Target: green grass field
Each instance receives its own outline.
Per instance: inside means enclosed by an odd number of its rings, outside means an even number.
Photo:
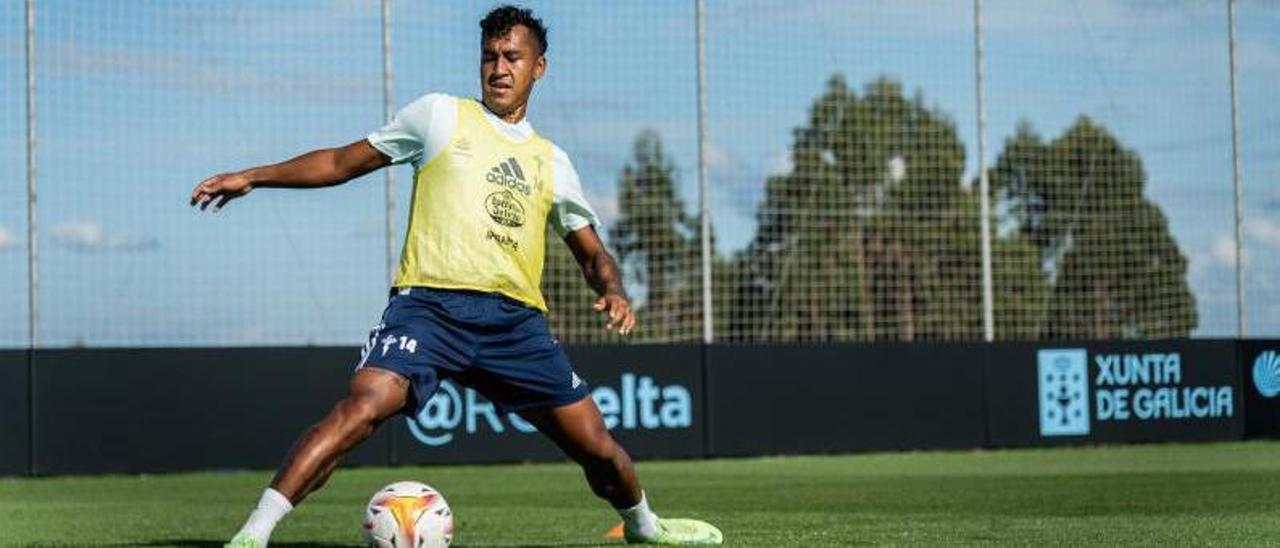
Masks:
[[[703,518],[720,526],[730,546],[838,546],[880,544],[949,545],[1274,545],[1280,542],[1280,443],[1157,445],[1003,451],[910,453],[641,463],[640,474],[659,514]],[[360,518],[364,502],[378,487],[395,480],[415,478],[443,490],[455,511],[458,528],[454,546],[591,546],[610,543],[602,535],[618,519],[591,495],[574,466],[530,465],[378,468],[341,470],[324,490],[303,504],[276,530],[273,546],[350,546],[360,544]],[[270,475],[265,471],[144,476],[74,477],[0,480],[0,545],[218,546],[236,530]]]

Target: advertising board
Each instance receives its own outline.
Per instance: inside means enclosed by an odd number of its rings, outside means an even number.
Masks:
[[[54,474],[117,472],[154,472],[199,469],[270,469],[276,467],[296,438],[327,413],[331,405],[346,392],[349,374],[359,354],[355,348],[227,348],[219,349],[37,350],[34,384],[35,474]],[[382,432],[352,452],[344,462],[362,464],[385,463],[389,438]]]
[[[565,348],[576,372],[589,386],[607,427],[634,458],[695,457],[703,454],[703,390],[699,347],[695,345],[621,345]],[[502,413],[479,393],[445,381],[435,396],[412,417],[393,420],[397,463],[455,463],[563,460],[563,453],[516,414]]]
[[[1231,341],[1199,340],[1169,340],[1161,341],[1068,342],[1022,343],[992,346],[988,364],[987,383],[990,396],[988,426],[991,446],[1014,446],[1065,443],[1218,440],[1240,439],[1243,426],[1243,411],[1235,344]]]
[[[978,447],[984,442],[983,345],[970,344],[832,344],[828,345],[711,345],[707,350],[707,377],[710,425],[710,452],[715,455],[746,455],[788,453]]]
[[[30,437],[28,387],[28,352],[23,350],[0,351],[0,476],[10,476],[29,473],[29,449]]]
[[[1248,340],[1239,342],[1239,353],[1242,390],[1245,402],[1245,436],[1249,438],[1280,438],[1280,340]]]

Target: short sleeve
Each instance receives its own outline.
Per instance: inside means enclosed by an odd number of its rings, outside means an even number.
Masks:
[[[588,225],[599,226],[600,220],[585,198],[579,177],[576,171],[565,152],[557,147],[553,147],[552,160],[554,196],[548,222],[562,239],[569,234]]]
[[[440,150],[447,142],[448,136],[456,122],[456,105],[453,97],[444,94],[434,93],[425,95],[407,105],[395,114],[391,122],[369,134],[367,139],[372,146],[390,158],[392,163],[419,162],[434,155],[433,150]],[[453,120],[443,120],[442,111],[446,111],[448,107],[453,107]],[[445,143],[438,142],[443,132]]]

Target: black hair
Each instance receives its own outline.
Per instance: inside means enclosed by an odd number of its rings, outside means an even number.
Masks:
[[[530,9],[509,5],[503,5],[492,10],[480,21],[482,44],[492,38],[505,36],[515,25],[524,25],[537,40],[540,48],[539,54],[545,53],[548,45],[546,36],[547,30],[540,19],[534,16]]]

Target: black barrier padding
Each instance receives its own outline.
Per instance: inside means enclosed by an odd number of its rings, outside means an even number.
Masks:
[[[1033,344],[1003,343],[989,347],[985,374],[988,397],[987,412],[987,446],[1004,447],[1075,443],[1082,441],[1080,437],[1057,437],[1041,438],[1039,427],[1039,401],[1036,354],[1040,346]]]
[[[980,345],[925,344],[921,345],[893,344],[859,345],[711,345],[707,350],[711,455],[750,455],[780,453],[978,447],[984,443],[983,378],[984,347]]]
[[[0,351],[0,476],[20,475],[29,473],[29,445],[30,437],[28,387],[28,352],[24,351]]]
[[[1070,443],[1229,440],[1242,438],[1243,432],[1243,401],[1234,341],[1217,340],[1162,340],[1142,341],[1007,343],[991,345],[987,371],[989,444],[993,446],[1032,446]],[[1083,351],[1086,358],[1085,391],[1083,395],[1089,417],[1087,433],[1064,435],[1042,435],[1040,421],[1041,390],[1052,390],[1039,380],[1039,353],[1043,350]],[[1143,391],[1148,395],[1158,392],[1177,400],[1171,407],[1186,409],[1185,391],[1208,387],[1231,398],[1229,410],[1219,416],[1173,418],[1166,416],[1139,416],[1138,392]],[[1177,377],[1161,378],[1158,374],[1143,382],[1115,382],[1127,374],[1122,364],[1127,360],[1159,359],[1160,355],[1177,355]],[[1099,416],[1100,409],[1115,409],[1108,396],[1122,391],[1125,396],[1125,416]]]
[[[1280,395],[1275,391],[1280,385],[1280,340],[1249,340],[1240,342],[1238,349],[1239,354],[1242,391],[1245,395],[1245,438],[1280,438]]]
[[[575,370],[591,387],[606,416],[615,422],[611,432],[635,459],[703,456],[703,419],[701,351],[697,345],[620,345],[604,347],[571,346],[566,349]],[[424,422],[398,418],[393,421],[399,461],[407,463],[465,463],[560,460],[565,458],[561,451],[539,433],[522,431],[507,416],[499,416],[483,397],[457,386],[440,390],[450,403],[433,409],[442,410]]]
[[[35,353],[34,414],[37,474],[170,471],[198,469],[270,469],[278,465],[295,439],[326,414],[334,402],[346,393],[347,382],[358,353],[356,348],[257,348],[229,349],[40,350]],[[346,463],[384,464],[389,440],[386,433],[377,434],[348,456]]]
[[[1250,372],[1260,352],[1280,349],[1272,342],[1179,340],[1072,343],[805,345],[710,345],[568,347],[577,372],[593,387],[622,444],[637,458],[1000,446],[1026,446],[1071,443],[1240,439],[1244,433],[1247,401],[1250,436],[1280,436],[1280,397],[1261,398]],[[357,348],[258,348],[240,349],[43,350],[35,352],[34,376],[29,384],[25,351],[0,353],[0,474],[142,472],[202,469],[275,468],[292,442],[344,395]],[[561,452],[537,433],[519,432],[520,424],[490,411],[483,399],[457,389],[448,414],[419,425],[416,436],[402,417],[394,418],[346,459],[355,464],[488,462],[563,459]],[[1087,435],[1041,435],[1039,352],[1066,348],[1085,353],[1083,397],[1091,412]],[[1099,392],[1198,388],[1230,389],[1230,413],[1219,417],[1137,419],[1098,418]],[[1100,359],[1127,359],[1152,354],[1178,354],[1177,382],[1100,386]],[[34,448],[27,447],[27,424],[34,424]]]

